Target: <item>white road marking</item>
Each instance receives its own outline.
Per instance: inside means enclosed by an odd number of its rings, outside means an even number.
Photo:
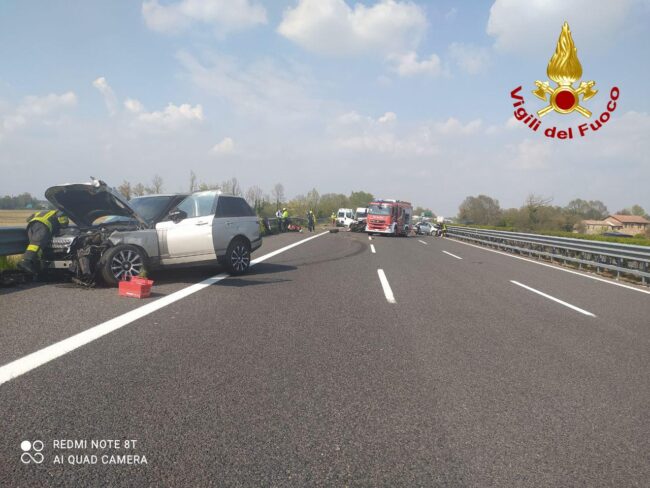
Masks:
[[[372,253],[376,253],[376,252],[375,248],[373,244],[371,244],[370,247]]]
[[[442,252],[459,260],[462,260],[463,258],[446,251],[443,250]]]
[[[565,306],[580,313],[592,317],[596,316],[592,313],[587,311],[549,295],[533,288],[513,280],[509,281],[514,284],[546,298],[553,301]]]
[[[70,352],[106,335],[152,313],[221,281],[229,277],[228,273],[221,273],[142,306],[93,327],[0,367],[0,385],[41,366]],[[252,266],[297,246],[330,232],[323,232],[284,247],[255,259],[250,262]]]
[[[478,249],[503,255],[512,258],[547,267],[552,269],[569,273],[585,278],[594,280],[608,284],[650,295],[650,291],[629,285],[612,281],[597,276],[593,276],[585,273],[557,266],[520,256],[513,255],[508,253],[465,242],[455,239],[450,239],[456,242],[465,245],[477,248]]]
[[[396,301],[390,285],[384,272],[381,268],[377,270],[379,277],[380,281],[386,298],[389,303],[396,303]]]
[[[370,235],[368,235],[368,239],[371,240],[372,240],[372,236]]]
[[[417,241],[425,245],[428,245],[428,243],[422,240],[419,240]]]

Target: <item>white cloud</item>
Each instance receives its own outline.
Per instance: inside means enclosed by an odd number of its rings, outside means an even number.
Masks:
[[[354,111],[343,114],[336,119],[338,123],[343,125],[359,123],[363,120],[363,117],[356,112],[357,111]]]
[[[526,139],[514,146],[508,146],[512,154],[512,159],[510,163],[511,168],[528,171],[533,171],[545,169],[549,167],[551,156],[551,141],[542,139],[536,140]]]
[[[481,73],[485,71],[488,65],[490,57],[488,49],[470,44],[456,43],[452,43],[449,47],[449,55],[463,71],[473,75]]]
[[[281,23],[277,29],[280,34],[309,51],[337,57],[346,57],[367,54],[375,55],[385,59],[393,71],[404,77],[420,75],[439,76],[442,72],[440,58],[434,53],[420,60],[416,51],[424,35],[428,25],[423,8],[409,1],[382,0],[370,6],[357,2],[352,8],[345,0],[299,0],[298,5],[293,8],[286,9]]]
[[[141,102],[137,100],[128,98],[130,99],[125,100],[124,105],[128,112],[135,113],[141,113],[144,109],[144,108]]]
[[[486,32],[495,38],[495,45],[498,49],[526,54],[541,54],[546,53],[551,56],[564,21],[569,22],[578,51],[589,46],[600,46],[607,45],[613,36],[623,28],[634,0],[620,0],[613,2],[600,2],[596,5],[592,0],[536,0],[532,1],[510,0],[496,0],[491,8]]]
[[[235,148],[235,144],[232,138],[226,137],[220,142],[214,146],[211,150],[212,153],[217,154],[228,154],[233,153]]]
[[[383,0],[371,6],[356,3],[352,9],[344,0],[299,0],[297,7],[286,9],[281,23],[278,28],[279,33],[309,51],[336,56],[346,56],[368,52],[374,52],[386,55],[413,49],[418,45],[427,27],[426,17],[422,9],[414,3],[391,0]]]
[[[114,115],[117,111],[117,99],[114,92],[104,77],[100,77],[93,81],[93,86],[102,94],[107,109],[110,115]]]
[[[143,128],[156,131],[163,130],[176,130],[185,127],[194,123],[201,123],[204,119],[203,110],[201,105],[192,106],[189,104],[183,104],[178,106],[170,102],[162,111],[155,111],[151,112],[141,111],[136,116],[135,121],[136,125]],[[131,100],[133,106],[142,108],[141,104],[135,100]]]
[[[194,123],[201,123],[204,119],[203,109],[200,104],[195,106],[188,104],[176,105],[170,102],[163,110],[147,112],[144,106],[138,99],[128,98],[124,102],[124,114],[131,118],[132,126],[148,130],[159,131],[176,130],[187,126]],[[105,78],[101,77],[93,81],[93,85],[103,95],[109,113],[112,117],[118,113],[118,101],[117,97]]]
[[[445,13],[444,17],[446,22],[452,22],[456,19],[458,11],[456,8],[451,8],[450,10]]]
[[[142,5],[142,12],[145,22],[150,29],[165,33],[178,33],[190,28],[194,23],[201,23],[213,26],[219,33],[223,33],[267,23],[266,11],[262,5],[248,0],[184,0],[166,5],[162,5],[156,0],[147,0]]]
[[[443,72],[440,59],[436,54],[430,55],[428,59],[418,60],[418,55],[412,51],[407,53],[391,55],[388,59],[393,63],[393,70],[401,76],[406,77],[425,74],[431,76],[440,76]]]
[[[256,121],[270,121],[274,124],[301,121],[321,117],[325,109],[320,100],[311,94],[314,82],[297,67],[291,64],[281,65],[272,60],[265,60],[247,65],[243,65],[225,56],[215,56],[208,62],[200,61],[186,53],[179,53],[178,58],[186,69],[192,82],[207,94],[214,96],[227,103],[236,114],[251,118]]]
[[[463,135],[475,134],[482,126],[482,122],[479,118],[464,124],[453,116],[445,121],[436,123],[434,125],[435,131],[446,136]]]
[[[393,112],[386,112],[385,114],[378,119],[378,122],[383,124],[384,123],[389,123],[395,121],[397,117],[395,113]]]
[[[388,154],[400,158],[410,156],[424,156],[437,154],[440,150],[435,143],[427,138],[425,134],[412,134],[402,137],[392,133],[385,132],[383,133],[366,133],[359,135],[338,138],[335,142],[337,147],[350,150]]]
[[[376,119],[372,117],[363,116],[353,111],[338,117],[335,124],[329,127],[334,136],[335,146],[344,149],[385,154],[396,157],[411,156],[428,156],[439,154],[447,139],[457,136],[461,137],[478,133],[482,126],[482,121],[478,119],[464,123],[453,117],[445,121],[416,124],[398,124],[396,113],[388,112]]]
[[[589,146],[593,154],[592,159],[609,159],[616,160],[619,168],[632,164],[650,168],[650,140],[648,136],[650,132],[650,113],[629,111],[611,119],[596,132],[589,130],[582,141],[585,146]],[[581,151],[586,150],[581,147]]]
[[[388,124],[397,120],[397,114],[389,111],[384,113],[384,114],[376,119],[372,117],[360,115],[357,111],[351,111],[337,117],[336,119],[336,123],[341,126],[352,125],[360,125],[368,127],[375,126],[381,124]]]
[[[5,131],[12,131],[36,122],[45,123],[50,123],[51,121],[48,116],[55,115],[62,110],[75,106],[77,102],[77,96],[72,92],[68,92],[60,95],[50,94],[42,97],[34,96],[27,96],[22,103],[13,110],[8,112],[2,119],[1,129]]]

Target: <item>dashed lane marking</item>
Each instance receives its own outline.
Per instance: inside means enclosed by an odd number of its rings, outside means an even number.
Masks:
[[[389,303],[396,303],[394,295],[387,278],[382,268],[377,270],[379,277],[380,281],[386,298]]]
[[[446,254],[459,260],[462,260],[463,258],[444,250],[442,252]]]
[[[514,284],[530,291],[555,302],[565,306],[586,316],[595,317],[593,313],[587,311],[571,304],[559,299],[545,293],[523,284],[514,280],[509,281]]]

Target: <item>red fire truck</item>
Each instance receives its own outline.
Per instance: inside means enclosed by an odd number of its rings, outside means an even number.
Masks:
[[[368,211],[366,227],[366,232],[371,234],[376,233],[399,236],[407,236],[411,229],[411,225],[413,209],[411,203],[397,200],[391,200],[385,199],[373,201],[368,207]]]

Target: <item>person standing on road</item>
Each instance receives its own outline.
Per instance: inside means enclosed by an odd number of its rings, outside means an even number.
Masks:
[[[51,240],[53,235],[57,233],[60,228],[65,227],[70,223],[68,217],[59,211],[53,210],[51,211],[40,211],[33,214],[28,218],[27,234],[29,243],[21,261],[17,265],[19,269],[35,275],[40,271],[41,266],[42,250]]]
[[[312,209],[310,209],[307,214],[308,230],[312,233],[315,229],[315,217],[314,213]]]
[[[332,212],[331,217],[331,224],[334,225],[336,224],[336,213],[334,212]]]
[[[278,208],[275,214],[276,219],[278,227],[278,232],[282,232],[282,210]]]
[[[288,231],[289,219],[289,214],[287,209],[286,207],[282,209],[282,224],[284,232]]]

